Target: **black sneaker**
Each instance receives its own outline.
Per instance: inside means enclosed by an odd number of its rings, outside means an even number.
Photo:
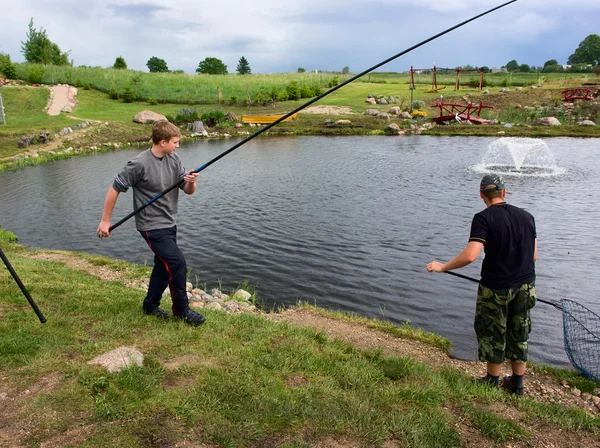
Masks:
[[[511,376],[506,376],[503,378],[502,385],[502,389],[510,393],[518,396],[522,396],[524,394],[524,390],[522,386],[520,387],[517,386],[513,377]]]
[[[182,316],[178,316],[178,317],[183,319],[184,322],[190,325],[194,326],[198,326],[204,323],[205,321],[205,317],[201,314],[189,308],[186,314]]]
[[[486,376],[479,378],[471,377],[472,381],[474,381],[480,384],[487,385],[492,387],[497,388],[499,387],[498,382],[498,377],[490,376],[492,375],[487,374]]]
[[[165,319],[166,320],[170,319],[171,315],[167,312],[157,307],[158,308],[155,308],[150,310],[144,309],[144,313],[147,315],[151,315],[161,319]]]

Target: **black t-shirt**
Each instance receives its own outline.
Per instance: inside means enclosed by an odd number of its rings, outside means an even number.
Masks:
[[[500,203],[488,207],[474,216],[472,223],[469,241],[476,241],[484,244],[485,255],[481,271],[481,284],[489,288],[496,289],[511,288],[535,281],[535,271],[534,254],[536,234],[535,221],[531,214],[517,207],[504,203]]]

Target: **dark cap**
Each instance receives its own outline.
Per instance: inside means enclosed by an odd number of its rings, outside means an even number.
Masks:
[[[500,190],[506,189],[505,188],[504,182],[501,176],[496,174],[486,174],[482,179],[480,185],[480,191],[485,192]]]

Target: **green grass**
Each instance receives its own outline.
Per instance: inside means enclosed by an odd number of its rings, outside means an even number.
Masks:
[[[98,278],[56,262],[33,259],[34,251],[7,241],[14,239],[3,231],[0,244],[48,321],[41,326],[7,271],[0,270],[0,378],[11,399],[31,390],[27,400],[17,400],[7,419],[28,428],[26,439],[20,441],[26,446],[38,446],[75,428],[87,428],[85,447],[125,447],[170,446],[183,440],[220,446],[309,446],[318,440],[350,438],[366,446],[382,446],[386,440],[396,440],[403,447],[459,446],[461,442],[447,409],[453,409],[481,432],[481,438],[499,443],[530,438],[526,425],[542,423],[564,430],[600,434],[600,419],[558,406],[543,406],[531,400],[516,401],[501,392],[476,384],[450,367],[437,371],[413,358],[385,355],[379,350],[361,350],[340,340],[330,340],[324,333],[247,314],[227,314],[206,309],[207,323],[198,329],[175,321],[160,322],[143,315],[139,309],[144,292]],[[145,354],[144,365],[113,374],[86,363],[91,358],[122,345],[134,345]],[[119,270],[129,280],[144,278],[150,269],[92,255],[70,254],[96,265]],[[518,407],[521,421],[505,420],[491,411],[498,401]],[[399,329],[401,335],[422,340],[426,336],[405,326]],[[168,370],[167,361],[187,356],[178,368]],[[391,324],[357,320],[360,324],[391,329]],[[38,386],[48,383],[51,377],[53,387]],[[352,316],[337,316],[344,319],[357,319]],[[427,336],[435,345],[437,339]]]

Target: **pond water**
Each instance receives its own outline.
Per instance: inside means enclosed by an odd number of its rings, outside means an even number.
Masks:
[[[448,275],[426,273],[425,264],[433,259],[446,261],[462,250],[467,243],[472,215],[485,207],[478,194],[479,181],[486,170],[505,170],[508,202],[529,210],[536,218],[539,243],[537,290],[540,298],[552,300],[571,298],[598,312],[600,277],[598,263],[600,242],[596,234],[600,214],[595,200],[600,172],[599,139],[557,138],[542,140],[542,163],[520,159],[521,172],[506,166],[497,138],[420,137],[296,137],[255,139],[201,172],[197,194],[181,197],[179,208],[179,241],[187,259],[192,281],[209,288],[221,285],[228,292],[248,279],[268,308],[304,300],[325,308],[350,312],[400,323],[408,319],[413,324],[453,340],[455,356],[475,360],[476,346],[473,324],[476,284]],[[19,171],[0,173],[0,225],[16,233],[23,245],[96,253],[141,264],[152,263],[152,256],[130,219],[116,230],[111,238],[101,241],[95,236],[106,192],[117,172],[141,150],[130,149],[49,163]],[[561,314],[555,308],[540,303],[533,311],[533,329],[530,348],[533,361],[560,366],[569,365],[563,347]],[[198,141],[182,145],[178,152],[187,168],[197,168],[233,145],[237,140]],[[113,215],[113,223],[131,212],[132,193],[121,194]],[[478,278],[482,258],[459,272]]]

